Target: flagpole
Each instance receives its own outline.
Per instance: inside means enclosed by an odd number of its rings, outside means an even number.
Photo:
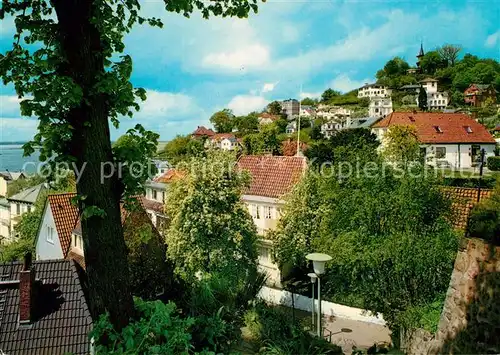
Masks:
[[[300,123],[301,105],[302,86],[302,83],[300,87],[299,102],[299,107],[298,122],[298,126],[297,133],[298,131],[297,138],[297,156],[299,156],[300,148]]]

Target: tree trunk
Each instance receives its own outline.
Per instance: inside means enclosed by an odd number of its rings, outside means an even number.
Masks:
[[[117,174],[105,179],[102,178],[101,168],[113,161],[108,118],[109,110],[105,94],[93,92],[99,77],[104,74],[104,58],[99,31],[91,22],[96,6],[92,0],[54,0],[54,4],[59,24],[59,37],[65,62],[60,69],[61,74],[69,77],[82,88],[84,99],[78,107],[72,109],[68,112],[67,121],[73,128],[73,134],[66,148],[69,155],[75,157],[78,170],[84,169],[77,186],[77,191],[80,196],[85,196],[85,200],[80,203],[80,212],[87,206],[96,206],[104,211],[105,217],[95,216],[82,220],[82,227],[86,267],[89,283],[90,306],[93,317],[108,311],[112,323],[118,331],[127,325],[134,312],[133,301],[130,289],[127,251],[123,236],[120,207],[121,190]]]

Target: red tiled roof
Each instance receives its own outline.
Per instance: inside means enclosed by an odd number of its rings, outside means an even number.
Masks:
[[[289,192],[295,183],[299,180],[306,169],[307,165],[305,157],[265,156],[242,156],[238,161],[238,167],[243,170],[247,170],[250,174],[251,178],[251,182],[249,187],[244,194],[267,197],[278,198]]]
[[[236,139],[235,135],[231,133],[219,133],[215,134],[209,139],[214,140],[221,140],[226,138],[231,139]]]
[[[490,143],[494,144],[495,140],[483,125],[482,125],[463,113],[415,112],[394,112],[374,125],[373,128],[387,128],[394,125],[406,125],[413,126],[417,129],[417,134],[421,143]],[[466,127],[470,127],[472,133],[468,133]],[[439,127],[442,133],[438,132],[435,127]]]
[[[176,180],[185,176],[185,173],[182,172],[176,169],[169,169],[169,170],[160,176],[155,178],[153,181],[159,183],[168,183]]]
[[[160,213],[164,213],[164,205],[160,202],[148,199],[147,198],[143,196],[141,202],[144,207],[147,210],[151,210]]]
[[[52,194],[48,195],[48,204],[51,209],[57,232],[59,237],[63,255],[67,255],[71,241],[71,234],[76,224],[79,214],[78,207],[70,202],[71,200],[77,193],[63,193],[61,194]]]
[[[477,203],[478,190],[474,188],[450,187],[443,187],[442,190],[444,195],[451,200],[452,218],[452,222],[454,227],[460,230],[466,230],[471,210]],[[491,197],[493,190],[487,189],[482,189],[480,195],[480,200],[486,199]]]
[[[212,136],[216,133],[214,131],[203,126],[198,126],[196,130],[194,131],[192,135],[197,136]]]

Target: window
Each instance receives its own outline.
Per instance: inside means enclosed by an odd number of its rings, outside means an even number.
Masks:
[[[162,192],[162,202],[165,202],[165,192]]]
[[[272,217],[271,211],[271,207],[269,206],[265,206],[264,209],[264,218],[267,219],[271,219]]]
[[[152,192],[153,199],[156,200],[157,198],[157,192],[158,191],[154,190]]]
[[[16,213],[18,216],[21,212],[21,207],[19,203],[17,203],[16,206]]]
[[[260,219],[259,210],[259,206],[254,204],[252,204],[251,207],[252,211],[251,213],[253,218],[256,219]]]
[[[472,128],[469,126],[464,126],[465,131],[469,134],[472,133],[473,133]]]
[[[46,226],[46,234],[47,232],[46,238],[48,242],[53,243],[54,241],[54,229],[50,226]]]
[[[444,159],[446,156],[446,147],[436,147],[436,159]]]
[[[442,128],[441,130],[440,126],[434,126],[435,131],[438,133],[443,133]]]
[[[27,212],[31,212],[31,206],[28,205],[27,208]]]

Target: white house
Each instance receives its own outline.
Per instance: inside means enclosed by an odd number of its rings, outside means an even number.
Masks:
[[[393,112],[392,98],[390,97],[380,98],[382,97],[374,97],[370,99],[368,114],[371,117],[384,117],[388,115]]]
[[[7,199],[6,199],[2,197],[0,199],[0,244],[4,244],[2,243],[7,242],[10,240],[10,205]]]
[[[447,107],[449,100],[447,92],[438,92],[438,80],[431,78],[427,78],[419,82],[425,90],[427,95],[427,102],[429,110],[443,110]],[[417,105],[418,103],[418,95],[417,97]]]
[[[155,166],[157,170],[156,176],[160,176],[167,172],[171,167],[169,163],[167,161],[158,159],[156,159],[152,160],[152,162]]]
[[[481,152],[484,148],[486,157],[493,156],[496,143],[495,140],[485,127],[474,120],[466,114],[460,113],[416,112],[395,112],[372,126],[372,132],[377,135],[383,147],[386,143],[385,134],[393,125],[407,125],[415,127],[421,145],[422,151],[428,164],[440,167],[447,167],[456,169],[477,167]]]
[[[23,190],[18,193],[7,198],[10,206],[10,241],[17,237],[14,233],[14,227],[19,221],[21,217],[24,213],[32,211],[34,209],[34,205],[38,198],[41,192],[46,189],[46,185],[43,183]]]
[[[19,179],[23,179],[26,177],[23,172],[19,172],[1,171],[0,174],[0,196],[7,196],[8,192],[8,186],[11,182],[16,180]]]
[[[364,86],[358,89],[358,98],[375,98],[375,97],[379,98],[383,98],[390,97],[392,92],[392,90],[385,86],[379,84],[373,83],[375,84],[370,84],[366,83]]]
[[[219,149],[229,151],[238,149],[240,146],[239,142],[235,135],[231,133],[217,133],[211,137],[205,142],[205,146]]]
[[[265,112],[259,114],[258,119],[259,125],[263,125],[270,124],[280,119],[281,117],[278,115],[273,115],[269,113]]]
[[[300,116],[310,118],[310,119],[316,116],[316,114],[315,109],[311,106],[305,105],[301,105],[300,108]]]
[[[308,166],[305,158],[296,156],[292,157],[278,156],[242,156],[238,161],[238,168],[249,172],[251,179],[250,185],[241,197],[246,204],[253,219],[260,237],[259,250],[259,266],[260,270],[268,274],[270,282],[279,285],[281,276],[278,267],[271,259],[272,251],[272,242],[266,238],[267,232],[276,228],[279,219],[280,219],[284,203],[283,196],[291,190],[295,183],[299,181]]]
[[[286,127],[286,133],[289,134],[295,133],[297,130],[297,122],[295,121],[291,121],[293,122],[288,123]]]

